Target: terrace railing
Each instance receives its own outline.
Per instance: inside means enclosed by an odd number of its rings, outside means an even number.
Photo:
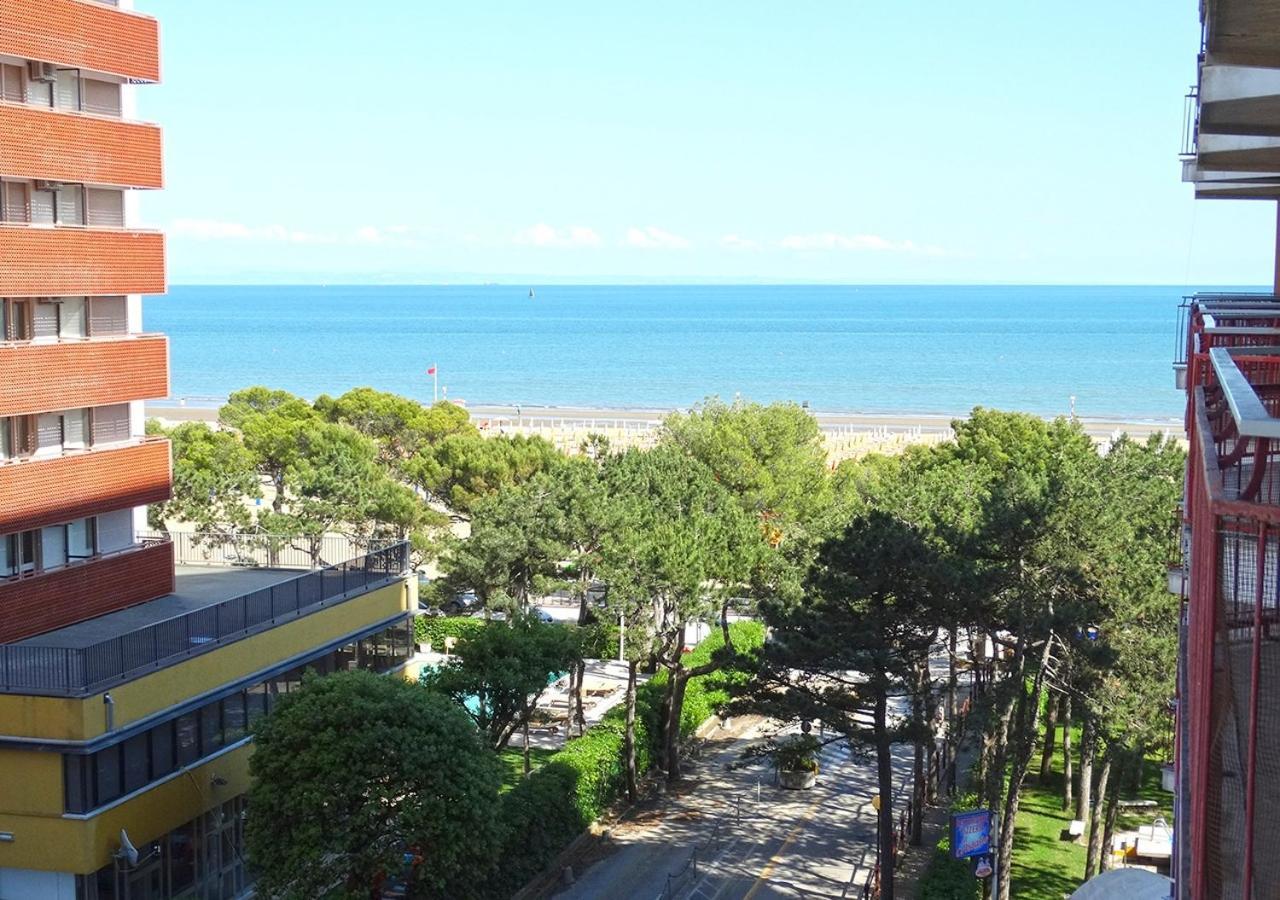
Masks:
[[[0,645],[0,693],[75,697],[88,695],[337,603],[396,580],[408,569],[408,543],[400,542],[336,565],[326,567],[83,647],[36,646],[20,644]]]
[[[181,565],[317,569],[336,561],[349,559],[396,544],[395,539],[377,539],[333,533],[313,537],[245,532],[157,532],[142,534],[144,538],[167,539],[173,542],[175,563]]]

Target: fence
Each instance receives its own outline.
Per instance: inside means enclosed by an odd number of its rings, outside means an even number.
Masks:
[[[140,534],[141,539],[171,539],[174,546],[175,564],[184,565],[316,569],[388,547],[398,542],[392,539],[381,539],[331,533],[313,537],[255,533],[181,532],[159,533]]]
[[[681,868],[675,872],[668,872],[661,900],[672,900],[680,889],[681,883],[686,876],[697,877],[699,853],[705,859],[718,848],[723,828],[730,817],[729,812],[719,816],[713,826],[712,832],[706,842],[694,846],[689,857]],[[743,794],[734,795],[732,818],[734,825],[741,822]],[[759,798],[759,787],[757,783],[757,801]]]
[[[0,693],[84,696],[316,610],[355,592],[390,582],[407,570],[408,544],[401,542],[339,564],[314,571],[84,647],[35,646],[19,644],[0,645]]]

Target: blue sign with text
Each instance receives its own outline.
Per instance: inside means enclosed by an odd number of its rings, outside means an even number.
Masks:
[[[951,844],[953,858],[964,859],[988,854],[991,849],[992,833],[992,813],[988,810],[978,810],[962,813],[956,813],[951,816]]]

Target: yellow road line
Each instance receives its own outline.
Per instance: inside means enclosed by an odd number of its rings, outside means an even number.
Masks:
[[[751,900],[764,884],[776,866],[779,857],[793,841],[802,827],[819,803],[824,798],[820,795],[814,798],[788,833],[782,844],[766,863],[749,892],[744,896],[743,900]]]

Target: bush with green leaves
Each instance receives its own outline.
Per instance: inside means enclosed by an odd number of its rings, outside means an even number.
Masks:
[[[415,684],[359,671],[305,677],[300,690],[282,696],[277,707],[255,727],[245,845],[258,873],[257,894],[274,898],[366,898],[384,876],[406,875],[412,897],[483,897],[476,873],[490,870],[503,837],[498,794],[501,776],[496,757],[484,745],[472,722],[456,704]],[[423,862],[406,872],[405,859],[410,853],[423,856]]]
[[[454,637],[460,644],[476,634],[488,624],[486,620],[464,616],[450,617],[439,617],[419,616],[414,620],[415,642],[422,644],[430,642],[435,652],[443,652],[445,647],[445,637]]]

